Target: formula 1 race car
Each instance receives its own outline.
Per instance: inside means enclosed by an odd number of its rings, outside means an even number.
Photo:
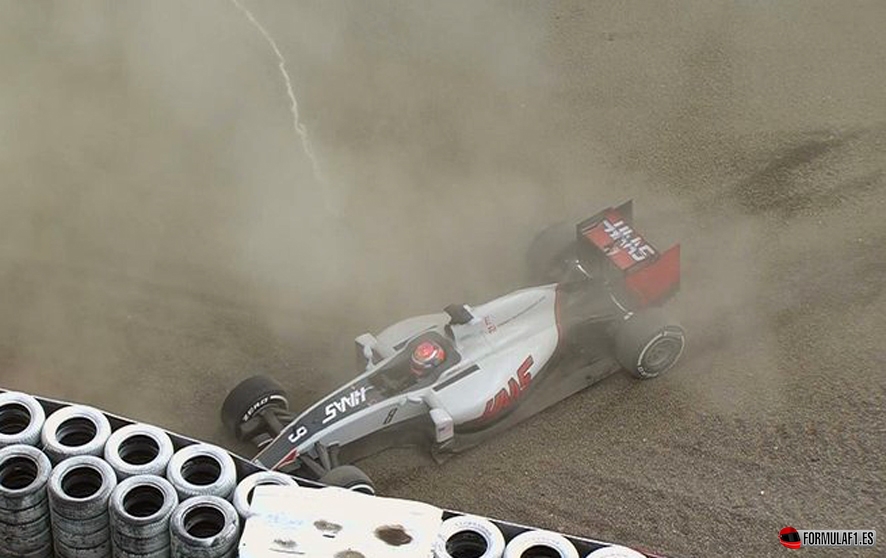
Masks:
[[[576,225],[561,222],[537,234],[527,254],[531,285],[477,306],[449,305],[443,312],[402,320],[374,336],[368,333],[356,338],[359,375],[301,414],[290,413],[284,389],[265,375],[247,378],[232,390],[222,406],[222,422],[240,441],[250,441],[261,449],[253,461],[267,468],[316,478],[325,483],[373,491],[367,477],[349,463],[382,449],[411,442],[425,442],[438,460],[472,446],[623,368],[639,379],[653,379],[669,369],[680,359],[685,343],[683,328],[665,317],[660,307],[678,291],[680,280],[680,244],[661,253],[634,230],[632,201],[607,209]]]

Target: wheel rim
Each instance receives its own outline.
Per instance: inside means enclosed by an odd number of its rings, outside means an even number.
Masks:
[[[644,352],[641,364],[645,375],[650,376],[655,376],[669,369],[678,360],[683,348],[683,342],[682,337],[668,336],[663,336],[652,343]]]

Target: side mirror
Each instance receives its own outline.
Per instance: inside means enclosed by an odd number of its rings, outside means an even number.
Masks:
[[[394,350],[380,343],[372,334],[366,333],[359,336],[355,339],[355,344],[357,355],[358,366],[368,368],[377,363],[393,355]]]
[[[444,310],[450,317],[450,324],[457,325],[461,325],[469,323],[475,318],[466,305],[463,304],[459,305],[453,304],[448,306]]]

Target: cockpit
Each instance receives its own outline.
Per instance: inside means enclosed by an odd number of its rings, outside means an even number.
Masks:
[[[377,369],[369,378],[370,383],[386,397],[432,385],[443,373],[462,360],[452,339],[433,331],[428,331],[417,336],[413,339],[386,363]]]

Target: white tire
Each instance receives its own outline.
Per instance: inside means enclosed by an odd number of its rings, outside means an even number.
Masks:
[[[220,447],[204,443],[197,443],[183,448],[177,451],[170,460],[167,467],[166,477],[178,491],[179,499],[183,500],[195,496],[211,495],[227,499],[231,497],[237,482],[237,475],[235,463],[230,454]]]
[[[109,510],[111,526],[111,535],[116,547],[129,553],[155,551],[169,545],[169,536],[168,532],[169,518],[179,502],[176,490],[170,482],[162,477],[150,475],[137,475],[123,480],[112,493],[109,503]]]
[[[11,548],[7,550],[16,558],[55,558],[56,556],[52,544],[51,537],[49,537],[49,542],[44,546],[39,548],[21,552],[18,552]]]
[[[71,519],[60,515],[56,512],[50,511],[52,524],[55,531],[64,531],[66,535],[82,535],[109,529],[109,516],[106,512],[90,518]]]
[[[91,407],[80,405],[72,405],[60,409],[51,414],[46,420],[42,432],[42,437],[43,450],[54,464],[71,457],[85,455],[102,456],[105,445],[111,434],[111,427],[107,418],[102,412]]]
[[[216,496],[202,495],[193,497],[180,503],[170,518],[170,548],[172,557],[205,558],[213,558],[236,554],[240,528],[240,522],[238,514],[232,504],[226,500]]]
[[[501,558],[505,550],[505,539],[500,529],[487,519],[468,515],[451,517],[443,522],[433,545],[434,558],[453,558],[467,553],[478,558]]]
[[[48,519],[50,516],[50,512],[45,490],[45,487],[42,492],[36,495],[43,498],[32,506],[11,511],[7,510],[1,512],[9,519],[22,523],[27,523],[44,518]]]
[[[55,527],[61,527],[73,532],[83,532],[83,523],[93,520],[107,522],[107,508],[110,497],[117,484],[116,475],[111,466],[97,456],[83,455],[66,459],[57,465],[50,475],[47,487],[50,509],[52,513]],[[65,520],[60,524],[57,519]]]
[[[95,549],[105,547],[110,545],[110,530],[108,526],[91,533],[72,533],[55,525],[53,529],[53,539],[56,544],[72,549]]]
[[[540,530],[532,530],[521,533],[508,542],[504,554],[504,558],[525,558],[524,555],[528,550],[534,547],[541,547],[554,552],[560,558],[579,558],[579,553],[573,544],[562,535],[552,532]]]
[[[51,474],[52,466],[48,458],[38,449],[29,445],[15,445],[0,449],[0,521],[7,523],[21,523],[33,521],[46,514],[46,487]],[[38,512],[35,517],[34,511]]]
[[[55,554],[55,558],[107,558],[112,556],[112,546],[109,540],[99,545],[93,547],[85,548],[72,547],[65,544],[56,537],[53,543]]]
[[[234,492],[233,501],[234,506],[240,516],[244,521],[252,515],[251,510],[251,503],[252,493],[255,487],[268,485],[287,486],[298,486],[297,482],[291,476],[275,471],[261,471],[245,477],[237,486]]]
[[[53,546],[58,557],[96,558],[108,556],[111,550],[108,505],[108,500],[117,483],[116,474],[108,464],[95,455],[78,455],[65,459],[56,466],[51,475],[47,487],[47,492],[52,524]]]
[[[114,545],[113,550],[113,558],[170,558],[170,547],[165,547],[159,550],[150,552],[139,552],[135,553],[122,550],[118,547]]]
[[[617,545],[611,546],[599,549],[588,554],[585,558],[646,558],[644,555],[637,551],[629,548]]]
[[[46,419],[44,409],[34,397],[23,393],[15,392],[0,393],[0,448],[20,444],[35,446],[39,444],[42,430]]]
[[[43,531],[35,535],[27,536],[16,536],[0,539],[1,548],[9,554],[4,554],[0,553],[0,556],[10,556],[15,557],[33,555],[41,555],[45,548],[52,545],[52,530],[48,527]]]
[[[46,547],[51,544],[52,539],[50,519],[46,498],[46,486],[51,470],[49,459],[36,448],[30,445],[19,444],[5,447],[0,452],[0,548],[10,554],[0,552],[0,556],[29,556],[40,557],[47,556]]]
[[[47,531],[50,527],[50,523],[48,515],[33,521],[27,522],[7,523],[4,517],[4,521],[0,521],[0,548],[3,548],[3,541],[14,539],[30,538],[35,537]]]
[[[139,475],[152,475],[163,476],[174,451],[172,440],[166,432],[155,426],[143,424],[131,424],[123,427],[111,434],[106,443],[104,450],[104,458],[113,467],[121,481],[126,478]]]

